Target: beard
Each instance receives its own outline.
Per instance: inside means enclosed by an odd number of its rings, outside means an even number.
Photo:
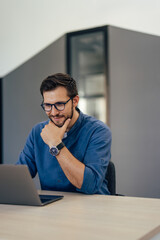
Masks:
[[[55,115],[50,115],[48,116],[52,123],[54,123],[57,127],[61,128],[63,126],[67,119],[70,119],[68,118],[72,119],[73,115],[73,103],[72,105],[70,114],[66,115],[57,114]],[[54,121],[54,118],[58,118],[60,121],[60,122],[56,121],[58,122]],[[61,122],[61,119],[63,118],[65,119]]]

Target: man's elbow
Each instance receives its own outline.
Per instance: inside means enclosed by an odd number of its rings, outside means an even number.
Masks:
[[[80,188],[77,188],[78,191],[83,193],[86,194],[91,195],[97,193],[98,190],[97,189],[96,184],[92,183],[92,184],[85,186],[82,184]]]

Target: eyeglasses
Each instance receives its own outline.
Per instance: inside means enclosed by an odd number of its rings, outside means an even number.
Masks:
[[[63,111],[65,109],[65,105],[72,99],[72,97],[65,102],[58,102],[54,104],[46,103],[42,103],[41,106],[42,107],[44,111],[49,112],[51,111],[53,106],[59,111]]]

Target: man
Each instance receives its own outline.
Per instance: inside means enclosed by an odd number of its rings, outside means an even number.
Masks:
[[[38,124],[34,127],[29,135],[23,150],[20,155],[17,164],[27,164],[33,178],[38,172],[42,190],[68,191],[77,191],[89,194],[97,193],[98,194],[110,194],[107,187],[107,183],[105,179],[105,175],[110,158],[111,138],[111,133],[108,127],[102,122],[84,114],[77,108],[79,98],[75,80],[67,74],[60,73],[47,77],[42,83],[40,89],[43,99],[41,106],[48,116],[49,120]]]

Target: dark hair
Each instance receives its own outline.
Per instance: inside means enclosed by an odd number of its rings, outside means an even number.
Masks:
[[[42,82],[40,88],[41,95],[43,96],[43,92],[48,91],[54,90],[55,89],[60,86],[65,87],[68,93],[68,95],[70,98],[75,96],[78,95],[78,91],[77,89],[76,82],[70,75],[61,73],[56,73],[56,74],[49,76],[45,79]]]

